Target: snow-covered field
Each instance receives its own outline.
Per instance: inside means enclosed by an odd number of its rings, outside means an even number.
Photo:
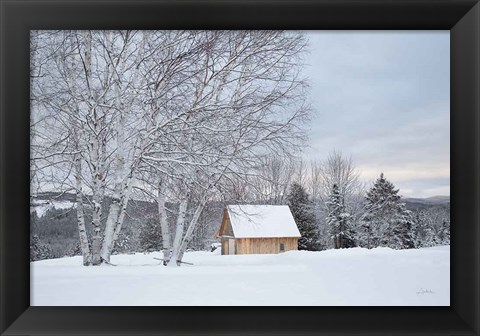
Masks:
[[[81,257],[65,258],[31,262],[31,306],[129,305],[145,306],[196,305],[307,305],[329,306],[336,305],[380,305],[384,306],[411,305],[437,305],[448,306],[450,302],[450,250],[449,246],[412,250],[393,250],[388,248],[331,250],[319,252],[292,251],[277,255],[253,255],[221,256],[219,249],[214,252],[191,252],[185,254],[184,260],[195,264],[175,268],[159,266],[154,257],[162,258],[160,253],[112,256],[112,262],[119,266],[81,267]]]

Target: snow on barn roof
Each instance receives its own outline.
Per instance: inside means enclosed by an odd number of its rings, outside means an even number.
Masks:
[[[288,205],[228,205],[227,209],[235,238],[290,237],[299,237],[301,236]]]

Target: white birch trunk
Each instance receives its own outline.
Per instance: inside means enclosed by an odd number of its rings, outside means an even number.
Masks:
[[[92,144],[92,163],[94,167],[92,176],[93,184],[93,203],[92,224],[93,228],[92,247],[92,265],[99,265],[101,262],[101,255],[100,257],[102,239],[101,234],[101,216],[102,212],[101,195],[101,187],[100,183],[102,178],[99,167],[98,156],[99,147],[98,139],[93,139]]]
[[[104,261],[110,262],[110,257],[115,243],[118,238],[124,219],[131,192],[131,184],[136,166],[135,162],[136,154],[134,156],[130,171],[127,176],[125,164],[126,156],[125,130],[126,122],[125,111],[131,109],[134,99],[129,99],[126,104],[123,103],[122,94],[122,80],[120,76],[124,71],[127,53],[124,51],[116,67],[120,69],[111,69],[117,74],[117,80],[115,86],[115,104],[119,114],[117,128],[117,148],[115,154],[115,179],[114,192],[106,223],[104,238],[101,254]],[[143,39],[136,58],[136,64],[142,60],[145,44],[145,39]],[[134,73],[132,81],[135,84],[139,75],[138,66]]]
[[[76,207],[77,223],[79,235],[80,246],[82,253],[83,265],[87,266],[91,264],[91,257],[90,246],[86,229],[85,222],[83,200],[82,166],[82,161],[80,141],[81,133],[81,124],[74,118],[70,116],[70,122],[73,132],[74,151],[75,151],[73,160],[74,164],[75,183],[76,189]],[[68,78],[71,92],[75,98],[77,94],[77,88],[74,70],[76,65],[72,60],[71,71]],[[80,112],[78,104],[75,104],[74,112],[77,118],[80,118]],[[70,43],[74,44],[73,38],[70,36]]]
[[[83,202],[83,197],[81,175],[81,154],[77,153],[74,160],[75,166],[76,193],[76,204],[77,220],[79,235],[80,244],[82,252],[83,261],[83,265],[86,266],[90,265],[91,261],[91,257],[89,243],[85,224]]]
[[[115,228],[120,216],[122,201],[125,197],[124,178],[125,180],[125,136],[124,132],[125,126],[124,107],[121,101],[120,94],[121,94],[120,79],[118,79],[116,86],[116,106],[119,111],[119,115],[117,127],[117,146],[115,154],[115,179],[114,190],[105,228],[104,239],[102,247],[101,256],[104,261],[110,262],[110,256],[113,249]]]
[[[92,244],[92,259],[91,261],[93,265],[99,265],[101,262],[100,252],[102,239],[101,235],[102,193],[102,184],[103,176],[101,159],[103,155],[101,155],[103,145],[100,143],[101,131],[100,119],[96,110],[96,107],[90,105],[90,112],[92,116],[94,132],[91,137],[89,147],[92,170],[92,199],[93,203],[92,222],[93,229]],[[89,92],[90,102],[93,105],[93,99],[90,86],[91,72],[92,42],[92,36],[90,31],[85,31],[85,55],[84,59],[85,67],[85,75]]]
[[[193,237],[193,232],[198,222],[199,218],[205,207],[207,202],[206,198],[198,205],[193,217],[190,222],[180,247],[180,251],[177,258],[178,261],[182,261],[183,256],[186,249]]]
[[[127,208],[131,193],[133,177],[134,177],[133,172],[134,168],[133,167],[128,177],[126,182],[123,187],[124,187],[123,195],[121,205],[121,210],[115,226],[112,244],[109,249],[109,254],[111,255],[113,248],[114,243],[117,241],[123,224],[126,213]]]
[[[120,210],[121,198],[116,184],[115,189],[112,198],[112,203],[110,206],[105,228],[104,237],[102,246],[101,251],[101,255],[102,261],[110,262],[111,249],[113,249],[114,241],[114,235],[115,225],[119,217]]]
[[[168,263],[168,266],[178,266],[178,258],[180,251],[180,247],[182,240],[184,228],[186,212],[188,203],[188,196],[182,198],[180,204],[179,209],[179,213],[177,218],[175,238],[174,239],[172,250],[171,258]]]
[[[161,228],[163,252],[163,264],[166,265],[168,264],[170,260],[171,238],[170,227],[169,229],[167,214],[165,206],[166,201],[163,192],[162,187],[162,183],[160,182],[158,187],[157,200],[158,212],[159,220]]]
[[[92,247],[92,265],[99,265],[101,262],[101,255],[100,257],[102,239],[101,234],[101,218],[102,210],[100,190],[100,183],[99,179],[101,178],[99,175],[98,169],[96,169],[92,177],[93,179],[93,203],[92,224],[93,228]]]
[[[100,265],[102,260],[101,255],[102,241],[101,228],[102,204],[105,193],[105,159],[106,139],[95,137],[93,140],[93,158],[92,163],[94,166],[92,179],[93,177],[93,204],[92,223],[93,227],[92,248],[92,265]],[[99,133],[102,126],[101,121],[97,119],[95,122],[95,127]]]
[[[135,172],[137,168],[138,158],[142,155],[140,154],[143,150],[143,143],[134,155],[134,160],[131,166],[128,174],[125,178],[124,182],[120,184],[121,188],[118,194],[119,196],[119,201],[113,210],[109,209],[112,214],[112,219],[116,216],[112,226],[108,226],[110,231],[113,227],[113,232],[107,234],[102,247],[102,259],[109,262],[109,261],[114,245],[118,238],[123,224],[131,194],[132,184],[135,177]],[[116,185],[117,188],[120,185]]]
[[[133,174],[132,170],[127,177],[125,182],[120,184],[118,187],[116,184],[114,199],[111,206],[110,205],[109,215],[107,219],[103,243],[101,253],[101,257],[103,261],[110,262],[110,257],[113,251],[114,245],[118,238],[125,216],[131,193]],[[120,190],[116,190],[119,186]]]

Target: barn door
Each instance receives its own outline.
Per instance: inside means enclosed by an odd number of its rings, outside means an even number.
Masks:
[[[229,245],[228,250],[230,255],[234,255],[235,253],[235,240],[233,239],[229,239]]]

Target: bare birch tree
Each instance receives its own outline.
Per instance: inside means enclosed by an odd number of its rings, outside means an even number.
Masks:
[[[229,176],[240,177],[247,166],[253,166],[262,155],[270,151],[288,153],[303,135],[300,124],[305,118],[308,111],[303,103],[304,82],[298,79],[298,57],[305,43],[301,35],[281,32],[199,32],[194,37],[194,41],[200,41],[199,47],[193,48],[197,62],[187,82],[195,89],[183,93],[184,104],[175,106],[182,117],[158,131],[157,137],[164,143],[156,142],[143,156],[143,160],[161,167],[166,174],[173,170],[185,184],[186,189],[179,195],[180,211],[177,221],[177,228],[172,248],[172,259],[169,264],[181,262],[181,256],[212,189]],[[203,188],[204,194],[197,206],[183,238],[178,237],[183,234],[185,216],[183,210],[193,190],[187,188]],[[204,175],[187,184],[189,176]],[[205,181],[200,186],[198,181]]]
[[[307,41],[301,33],[276,31],[87,31],[52,32],[43,37],[42,43],[48,45],[53,58],[45,61],[49,72],[35,88],[39,94],[34,96],[37,104],[43,106],[34,113],[47,133],[37,134],[33,141],[38,150],[38,160],[44,189],[52,184],[64,191],[75,190],[77,194],[77,211],[79,231],[84,253],[84,264],[109,263],[112,249],[121,231],[132,190],[138,174],[147,169],[155,171],[150,176],[150,191],[154,191],[163,234],[165,260],[172,259],[171,265],[179,264],[206,203],[224,181],[241,180],[248,181],[249,172],[257,165],[260,158],[270,153],[290,156],[304,137],[302,125],[310,112],[305,103],[305,82],[299,77],[302,54]],[[179,204],[175,234],[172,239],[167,228],[166,200]],[[84,222],[84,201],[91,202],[91,240]],[[102,208],[106,194],[113,201],[108,209]]]

